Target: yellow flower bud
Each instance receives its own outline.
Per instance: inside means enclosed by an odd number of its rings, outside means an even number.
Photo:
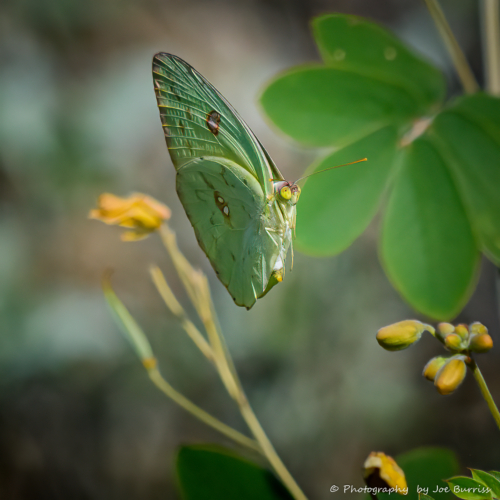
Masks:
[[[437,372],[434,383],[439,393],[443,395],[449,395],[457,389],[464,379],[466,374],[466,366],[462,357],[453,357]]]
[[[466,325],[462,324],[460,324],[455,327],[455,333],[459,335],[462,339],[467,339],[469,335],[469,331]]]
[[[446,362],[447,362],[448,358],[437,356],[439,357],[432,358],[425,366],[422,374],[426,379],[430,381],[434,381],[437,373]]]
[[[417,320],[407,320],[389,325],[380,329],[377,334],[376,338],[380,346],[389,351],[395,351],[405,349],[420,339],[423,332],[427,327]]]
[[[444,340],[444,343],[447,348],[453,351],[458,351],[463,349],[462,340],[461,335],[460,337],[457,333],[454,333],[447,335]]]
[[[444,336],[454,332],[455,330],[455,326],[450,323],[443,322],[439,323],[437,327],[439,332],[440,333]]]
[[[470,325],[470,332],[474,334],[487,334],[488,332],[488,328],[479,322],[475,322]]]
[[[489,334],[485,333],[485,334],[474,335],[471,340],[469,346],[470,350],[475,352],[480,353],[488,352],[493,346],[493,342],[492,338]]]
[[[394,490],[397,493],[406,495],[408,492],[408,488],[404,472],[403,471],[392,457],[386,455],[382,452],[372,452],[365,461],[364,466],[364,477],[368,486],[372,485],[380,487],[381,483]]]
[[[121,198],[109,193],[104,193],[99,197],[98,204],[98,208],[90,211],[89,218],[97,219],[109,225],[116,225],[133,229],[121,235],[123,240],[128,241],[138,240],[144,238],[159,228],[164,221],[170,218],[171,212],[169,208],[156,200],[146,195],[139,193],[135,193],[127,198]]]

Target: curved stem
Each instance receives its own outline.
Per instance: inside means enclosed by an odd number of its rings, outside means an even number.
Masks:
[[[479,87],[464,54],[459,45],[451,29],[437,0],[424,0],[433,19],[449,52],[456,70],[466,93],[474,93],[478,91]]]
[[[261,448],[256,441],[242,434],[238,431],[220,421],[196,405],[172,387],[162,376],[159,371],[155,366],[149,367],[145,365],[147,369],[149,377],[153,382],[164,394],[170,398],[180,406],[200,420],[235,441],[255,451],[262,452]]]
[[[175,267],[202,322],[207,333],[209,346],[202,342],[195,342],[198,346],[203,345],[205,351],[210,353],[222,381],[229,394],[236,402],[244,419],[255,438],[256,442],[238,433],[233,429],[220,422],[212,417],[179,394],[175,394],[176,402],[193,413],[208,424],[227,435],[231,432],[231,437],[237,441],[241,442],[242,438],[256,444],[256,449],[265,456],[276,473],[295,500],[308,500],[281,460],[264,431],[253,411],[244,392],[220,328],[213,305],[207,279],[200,271],[194,270],[177,246],[174,232],[165,224],[160,227],[161,238],[174,263]],[[158,372],[150,372],[150,377],[163,392],[171,397],[173,389],[161,376]],[[180,311],[180,305],[174,304],[169,294],[164,297],[174,310]],[[191,408],[187,408],[187,403]]]
[[[472,359],[468,364],[480,388],[482,394],[500,430],[500,413],[493,399],[485,381],[480,370],[475,361]]]
[[[481,11],[483,39],[483,50],[486,74],[485,76],[486,84],[486,88],[489,93],[493,95],[500,95],[500,29],[499,25],[500,21],[500,13],[499,0],[482,0],[482,7]]]
[[[261,448],[263,453],[266,457],[274,469],[276,473],[281,479],[295,499],[296,500],[307,500],[307,498],[298,485],[288,470],[279,457],[249,404],[247,398],[243,397],[239,403],[241,413],[247,424]]]
[[[230,354],[224,341],[222,333],[214,320],[216,334],[219,339],[219,343],[221,350],[219,351],[221,364],[225,365],[224,372],[230,373],[232,381],[231,387],[226,385],[229,394],[235,386],[237,393],[235,399],[239,407],[241,413],[248,426],[261,448],[261,453],[263,453],[275,471],[294,498],[296,500],[307,500],[307,498],[280,458],[266,434],[249,403],[237,374]]]

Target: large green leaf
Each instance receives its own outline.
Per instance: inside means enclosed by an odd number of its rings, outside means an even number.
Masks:
[[[472,232],[461,201],[445,164],[433,145],[423,136],[406,148],[399,173],[389,200],[382,231],[381,252],[386,271],[395,286],[412,305],[429,316],[438,319],[449,319],[457,314],[471,293],[478,261],[478,254]]]
[[[407,90],[395,85],[391,85],[369,76],[318,65],[308,65],[292,69],[270,83],[261,96],[261,102],[269,118],[284,132],[293,138],[306,144],[318,146],[334,145],[339,146],[347,144],[387,125],[405,123],[418,116],[420,110],[418,104]]]
[[[443,100],[446,89],[444,79],[440,71],[417,56],[404,44],[390,32],[371,22],[355,16],[340,14],[327,14],[315,18],[312,24],[314,36],[322,57],[326,64],[332,67],[370,77],[392,85],[401,87],[411,93],[415,99],[421,106],[422,114],[428,113],[430,109],[434,108]]]
[[[297,211],[297,248],[302,251],[311,255],[332,255],[343,251],[363,232],[373,217],[379,205],[380,199],[385,189],[393,164],[397,134],[395,128],[387,127],[328,156],[319,163],[314,170],[318,171],[348,162],[359,157],[368,157],[368,162],[347,166],[313,176],[304,184]]]
[[[459,99],[451,108],[437,116],[430,131],[435,137],[454,177],[464,202],[475,232],[485,252],[498,266],[500,263],[500,99],[480,93]]]
[[[289,493],[271,472],[243,459],[227,449],[213,445],[195,445],[181,447],[177,456],[177,476],[183,500],[220,500],[227,499],[250,500],[293,500]]]
[[[444,480],[459,472],[459,465],[456,456],[451,450],[437,447],[422,447],[410,451],[395,457],[397,463],[404,471],[408,486],[408,493],[404,498],[407,500],[418,500],[419,493],[432,495],[432,498],[436,500],[450,500],[452,497],[451,493],[445,491],[447,486]],[[377,495],[379,500],[394,500],[395,495],[382,494]]]

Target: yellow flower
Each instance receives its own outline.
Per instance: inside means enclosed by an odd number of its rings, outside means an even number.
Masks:
[[[403,471],[392,457],[386,455],[382,452],[372,452],[365,461],[364,466],[364,477],[368,486],[379,487],[383,484],[390,488],[393,488],[396,493],[404,495],[408,494],[408,488],[404,472]]]
[[[90,211],[89,218],[96,219],[101,221],[109,225],[116,225],[133,229],[122,234],[122,240],[127,241],[134,241],[142,239],[158,229],[164,221],[170,218],[171,212],[169,208],[151,197],[141,193],[134,193],[127,198],[121,198],[109,193],[103,193],[98,200],[98,208]]]
[[[440,394],[445,395],[451,394],[453,392],[457,389],[464,379],[466,375],[466,366],[464,361],[465,357],[463,356],[451,358],[437,373],[434,380],[434,384]]]
[[[434,329],[430,325],[426,325],[416,320],[407,320],[389,325],[380,329],[377,334],[376,338],[380,346],[389,351],[393,351],[405,349],[421,338],[422,333],[426,330],[428,330],[434,333]]]

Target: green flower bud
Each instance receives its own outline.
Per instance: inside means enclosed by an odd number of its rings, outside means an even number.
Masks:
[[[377,334],[376,338],[380,346],[389,351],[395,351],[405,349],[420,339],[423,332],[426,328],[426,326],[417,320],[407,320],[389,325],[380,329]]]
[[[430,381],[434,381],[437,373],[441,368],[449,359],[445,357],[439,356],[431,359],[425,366],[422,374],[426,379]]]
[[[452,351],[459,351],[463,349],[464,347],[463,345],[461,336],[456,333],[452,333],[452,334],[447,335],[444,340],[444,343],[447,348]]]
[[[462,324],[460,324],[455,327],[455,333],[459,335],[462,339],[467,339],[469,336],[469,331],[466,325]]]
[[[453,357],[446,363],[442,367],[438,372],[434,380],[434,383],[439,393],[443,395],[448,395],[455,391],[464,380],[466,373],[466,366],[464,361],[464,357]]]
[[[488,332],[488,328],[479,322],[475,322],[470,325],[470,332],[474,334],[487,334]]]
[[[474,335],[471,340],[469,346],[470,350],[474,352],[481,353],[488,352],[493,346],[493,340],[489,334],[485,333],[485,334]]]

